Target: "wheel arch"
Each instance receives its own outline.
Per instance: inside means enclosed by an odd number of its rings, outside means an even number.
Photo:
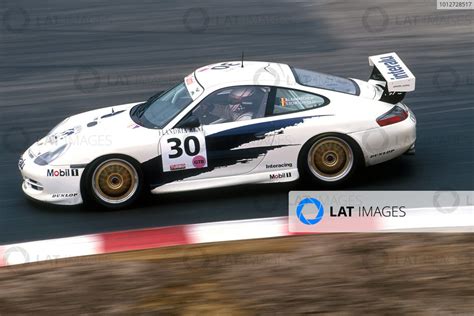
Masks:
[[[320,138],[330,136],[334,136],[339,137],[346,141],[352,146],[354,151],[357,156],[357,163],[364,165],[366,163],[362,148],[356,140],[347,134],[339,132],[322,132],[324,133],[317,134],[313,136],[306,140],[306,142],[302,144],[298,153],[297,160],[297,166],[300,171],[301,164],[304,158],[303,155],[307,148],[316,140]]]
[[[109,154],[102,155],[97,157],[91,161],[85,166],[84,171],[81,176],[80,183],[80,189],[81,195],[83,199],[87,199],[88,194],[87,193],[87,186],[86,182],[92,167],[97,161],[101,160],[105,160],[110,158],[114,158],[123,159],[128,161],[133,164],[137,171],[141,177],[142,182],[142,189],[146,186],[147,180],[143,172],[142,166],[140,162],[135,158],[131,156],[125,154],[119,153],[107,153]]]

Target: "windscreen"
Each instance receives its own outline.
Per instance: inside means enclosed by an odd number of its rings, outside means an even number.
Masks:
[[[183,81],[173,88],[163,93],[149,99],[147,102],[140,105],[133,111],[132,118],[138,123],[143,126],[153,128],[162,128],[193,101]]]

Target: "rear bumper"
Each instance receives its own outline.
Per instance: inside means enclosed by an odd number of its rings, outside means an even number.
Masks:
[[[405,155],[415,155],[415,147],[416,147],[414,143],[404,154]]]
[[[409,115],[404,121],[390,125],[376,128],[360,132],[349,134],[359,145],[362,150],[365,160],[366,167],[367,166],[378,164],[390,160],[406,153],[410,154],[414,154],[416,138],[416,119],[413,113],[409,110]]]

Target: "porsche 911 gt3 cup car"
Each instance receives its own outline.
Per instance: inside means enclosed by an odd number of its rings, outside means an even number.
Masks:
[[[199,68],[169,90],[156,94],[145,102],[109,107],[71,116],[52,129],[49,134],[31,146],[20,158],[19,167],[24,181],[22,187],[27,196],[45,202],[68,205],[91,202],[110,208],[124,207],[135,201],[143,190],[159,193],[183,191],[253,183],[268,183],[292,181],[304,176],[318,185],[335,185],[347,181],[359,167],[377,164],[414,150],[416,135],[416,120],[414,115],[402,101],[406,93],[415,89],[415,77],[395,52],[369,57],[369,63],[374,66],[369,81],[349,79],[274,63],[242,61],[217,63]]]

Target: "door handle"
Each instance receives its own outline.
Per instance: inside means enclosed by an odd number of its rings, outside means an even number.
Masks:
[[[254,135],[256,139],[262,139],[266,137],[265,133],[255,133]]]

